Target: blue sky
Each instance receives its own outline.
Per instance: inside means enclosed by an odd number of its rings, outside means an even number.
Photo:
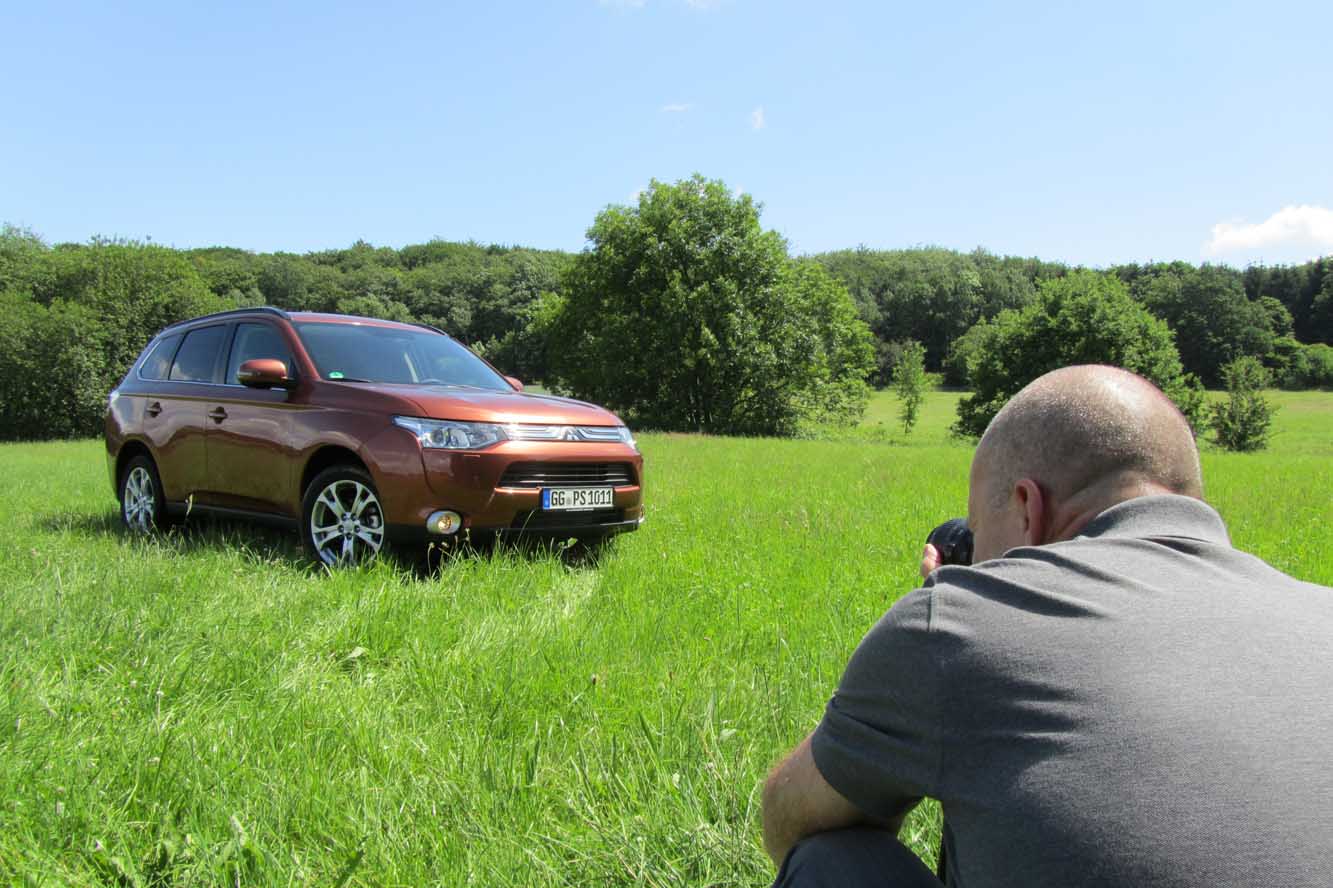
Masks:
[[[753,195],[796,254],[864,245],[881,249],[930,244],[1101,265],[1125,261],[1297,262],[1333,250],[1333,3],[916,4],[742,0],[567,0],[548,2],[495,2],[8,4],[0,13],[0,220],[29,227],[53,243],[116,235],[189,247],[213,245],[300,252],[348,245],[358,239],[395,247],[441,238],[578,250],[597,211],[627,201],[651,179],[673,181],[697,171]]]

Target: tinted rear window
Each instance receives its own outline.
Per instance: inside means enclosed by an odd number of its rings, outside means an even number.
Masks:
[[[193,330],[187,333],[176,356],[169,375],[170,380],[208,382],[214,381],[214,371],[217,361],[218,352],[225,332],[225,326],[219,325]]]
[[[149,380],[162,380],[167,379],[176,347],[180,343],[181,336],[177,334],[162,339],[153,348],[140,367],[139,374],[141,378]]]

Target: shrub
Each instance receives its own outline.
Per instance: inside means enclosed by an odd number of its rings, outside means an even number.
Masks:
[[[1231,451],[1254,451],[1266,447],[1274,409],[1261,392],[1270,382],[1269,373],[1256,358],[1246,356],[1233,361],[1222,367],[1222,374],[1228,393],[1227,401],[1212,405],[1212,426],[1218,444]]]
[[[1001,312],[993,321],[977,325],[966,336],[968,378],[974,394],[960,401],[955,432],[968,436],[980,436],[999,409],[1029,382],[1054,369],[1075,364],[1107,364],[1122,367],[1151,380],[1179,405],[1194,429],[1201,413],[1202,393],[1197,381],[1185,377],[1170,329],[1131,297],[1124,285],[1116,278],[1090,271],[1077,271],[1064,278],[1042,281],[1036,299],[1021,309]]]

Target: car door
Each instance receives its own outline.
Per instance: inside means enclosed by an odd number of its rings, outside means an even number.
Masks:
[[[166,498],[172,502],[207,495],[207,460],[206,441],[209,401],[214,396],[222,348],[228,325],[216,324],[189,330],[176,350],[165,379],[154,381],[146,398],[144,413],[144,432],[153,449]]]
[[[237,383],[237,371],[244,361],[261,358],[278,359],[286,365],[290,377],[298,375],[291,346],[282,327],[262,320],[244,321],[236,323],[221,385],[214,392],[209,411],[208,458],[209,486],[213,503],[233,508],[294,515],[292,494],[298,455],[292,447],[291,420],[292,411],[304,409],[287,389],[253,389]]]

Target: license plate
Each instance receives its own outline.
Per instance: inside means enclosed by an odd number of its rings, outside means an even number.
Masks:
[[[614,487],[598,487],[596,488],[545,488],[542,492],[542,510],[584,510],[613,507]]]

